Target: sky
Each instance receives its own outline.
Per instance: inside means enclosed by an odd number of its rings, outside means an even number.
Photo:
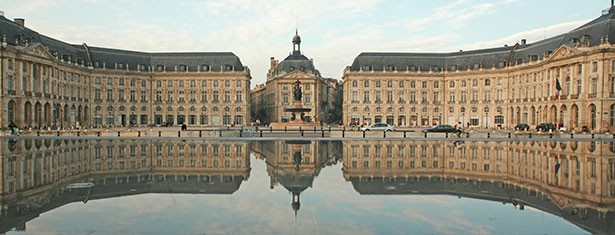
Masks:
[[[53,38],[73,44],[148,52],[216,52],[227,51],[235,53],[251,71],[252,85],[265,83],[270,56],[282,61],[292,50],[291,40],[297,29],[302,40],[301,51],[306,57],[311,58],[323,77],[342,79],[343,71],[362,52],[453,52],[512,45],[524,38],[531,43],[567,32],[599,16],[611,3],[607,0],[432,0],[335,0],[295,0],[291,1],[273,0],[177,1],[141,0],[114,1],[102,0],[30,0],[26,1],[0,0],[0,9],[8,19],[24,18],[26,27]]]

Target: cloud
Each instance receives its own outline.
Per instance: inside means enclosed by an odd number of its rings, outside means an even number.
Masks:
[[[488,41],[480,41],[478,42],[460,46],[462,48],[465,50],[470,50],[495,47],[500,47],[506,44],[513,45],[518,42],[522,39],[526,39],[528,43],[539,41],[550,37],[566,33],[577,27],[581,26],[582,24],[586,23],[590,20],[588,19],[582,20],[567,22],[526,31],[512,34],[512,35],[497,39]]]

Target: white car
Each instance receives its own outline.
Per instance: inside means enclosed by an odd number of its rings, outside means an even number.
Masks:
[[[385,123],[375,123],[370,125],[362,127],[361,130],[364,131],[394,131],[394,127],[392,125]]]

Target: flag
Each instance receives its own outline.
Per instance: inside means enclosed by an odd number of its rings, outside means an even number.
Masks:
[[[559,93],[562,89],[558,79],[556,79],[556,86],[555,84],[556,92],[556,99],[559,99]]]

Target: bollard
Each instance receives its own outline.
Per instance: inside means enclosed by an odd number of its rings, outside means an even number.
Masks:
[[[365,132],[367,131],[363,131],[363,138],[365,138]]]
[[[487,133],[487,138],[490,138],[490,133]]]
[[[141,133],[142,132],[138,131],[138,137],[141,137]]]
[[[178,137],[181,137],[181,131],[178,131]]]
[[[323,137],[325,137],[324,134],[325,132],[322,128],[321,130],[321,137],[325,138]]]
[[[80,132],[78,130],[77,134],[78,138],[80,136]]]
[[[406,133],[408,132],[404,131],[403,132],[403,138],[406,138]]]
[[[342,138],[345,138],[345,128],[343,128],[342,131]]]
[[[118,133],[118,137],[122,136],[121,135],[119,130]]]
[[[101,136],[101,132],[99,130],[97,133],[98,138],[99,137]]]
[[[595,137],[593,133],[591,135],[592,140],[593,138],[594,140],[594,136]]]
[[[313,129],[313,130],[315,134],[317,129],[315,125]]]
[[[242,137],[243,129],[240,129],[239,133],[239,137]]]
[[[549,135],[549,138],[553,138],[553,134],[551,132]]]
[[[304,131],[300,129],[301,138],[302,137],[304,137]]]
[[[571,139],[574,138],[573,135],[573,133],[571,133],[570,136]]]
[[[447,131],[445,134],[445,138],[448,138],[449,137],[449,133]]]
[[[328,131],[330,134],[331,130],[331,126],[328,127]]]
[[[158,137],[161,137],[161,131],[160,132],[159,130]]]
[[[37,136],[40,136],[40,131],[37,131]]]
[[[285,126],[284,128],[284,132],[287,132],[287,127]]]
[[[383,138],[386,138],[386,131],[387,130],[383,131]]]
[[[199,137],[202,137],[202,132],[203,131],[199,130]]]
[[[615,139],[615,134],[613,134],[613,138]]]
[[[299,131],[302,131],[302,127],[300,125],[299,127]]]
[[[532,133],[529,133],[529,138],[532,138]]]
[[[270,125],[269,130],[271,133],[272,131],[272,127]]]
[[[263,137],[263,130],[260,130],[260,137]]]
[[[424,132],[424,138],[427,138],[427,132]]]
[[[511,133],[509,131],[508,136],[509,140],[511,137]]]

